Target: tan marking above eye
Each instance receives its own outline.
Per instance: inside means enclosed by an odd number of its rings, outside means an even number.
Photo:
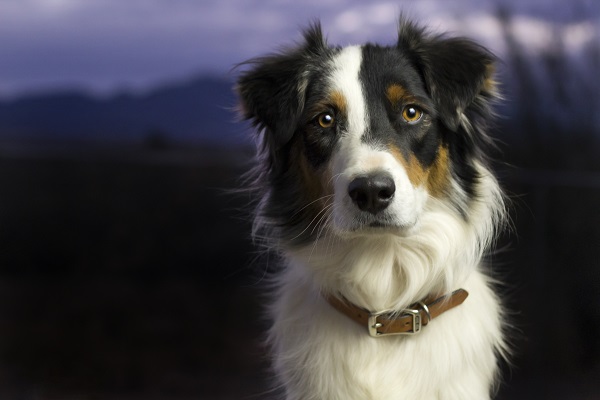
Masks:
[[[398,103],[402,102],[403,100],[407,95],[406,90],[401,86],[397,84],[392,84],[387,88],[386,92],[386,96],[388,100],[392,105],[396,105]]]
[[[322,113],[317,117],[317,121],[319,125],[323,128],[330,128],[334,126],[335,122],[335,118],[332,112],[325,112],[323,113]]]
[[[331,93],[330,98],[331,104],[334,106],[337,111],[343,114],[346,113],[347,109],[347,104],[346,99],[342,93],[338,91],[335,91]]]
[[[398,84],[393,84],[388,86],[386,92],[386,97],[394,109],[398,109],[402,108],[401,116],[408,123],[417,123],[423,115],[423,111],[421,107],[415,104],[417,101],[415,97],[411,94],[402,86]]]

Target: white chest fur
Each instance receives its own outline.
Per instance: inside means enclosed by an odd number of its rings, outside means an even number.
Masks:
[[[496,297],[488,285],[486,277],[477,271],[462,286],[471,293],[469,298],[460,306],[437,318],[417,335],[373,338],[367,334],[367,330],[333,309],[307,280],[298,279],[297,271],[290,271],[282,279],[278,300],[272,309],[274,324],[270,333],[275,355],[274,365],[280,379],[286,386],[288,400],[359,399],[385,400],[404,399],[487,399],[497,369],[495,351],[501,346],[500,311]]]

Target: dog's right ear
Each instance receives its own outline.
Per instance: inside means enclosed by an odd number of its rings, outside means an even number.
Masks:
[[[315,63],[316,59],[326,52],[328,47],[323,37],[320,25],[316,22],[304,32],[304,43],[296,49],[265,57],[255,59],[247,62],[252,68],[242,73],[237,82],[237,91],[241,101],[241,110],[244,118],[251,121],[255,127],[265,130],[265,138],[269,147],[273,149],[281,148],[292,138],[304,109],[306,88],[311,71],[311,65]]]

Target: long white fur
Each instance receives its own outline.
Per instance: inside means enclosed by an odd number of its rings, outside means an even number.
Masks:
[[[490,399],[490,390],[496,375],[496,354],[504,352],[501,324],[502,317],[500,305],[480,264],[503,211],[502,195],[495,179],[483,165],[478,166],[481,177],[477,189],[481,199],[470,205],[468,219],[461,217],[449,202],[428,196],[425,187],[412,187],[401,164],[384,151],[367,148],[360,140],[369,119],[358,76],[361,60],[360,46],[343,49],[332,62],[331,84],[345,95],[348,105],[348,127],[329,165],[335,195],[329,212],[321,221],[322,233],[317,241],[299,249],[283,250],[287,267],[277,278],[277,291],[271,313],[274,321],[269,338],[274,351],[274,368],[289,400],[393,400],[397,399],[480,400]],[[465,288],[470,294],[465,303],[435,319],[415,336],[370,337],[366,329],[332,308],[324,299],[323,294],[340,294],[353,303],[370,310],[400,310],[434,293],[446,293],[459,288]],[[362,234],[351,231],[352,205],[347,198],[347,184],[354,175],[382,168],[393,175],[398,189],[389,213],[412,228],[402,235],[369,232]],[[456,196],[462,201],[459,186],[452,183]]]

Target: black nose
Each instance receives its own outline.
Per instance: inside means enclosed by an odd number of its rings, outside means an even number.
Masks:
[[[393,179],[389,174],[382,172],[366,176],[358,177],[351,181],[348,187],[348,193],[350,197],[360,210],[370,212],[368,213],[376,214],[385,209],[392,201],[395,191],[395,184]]]

